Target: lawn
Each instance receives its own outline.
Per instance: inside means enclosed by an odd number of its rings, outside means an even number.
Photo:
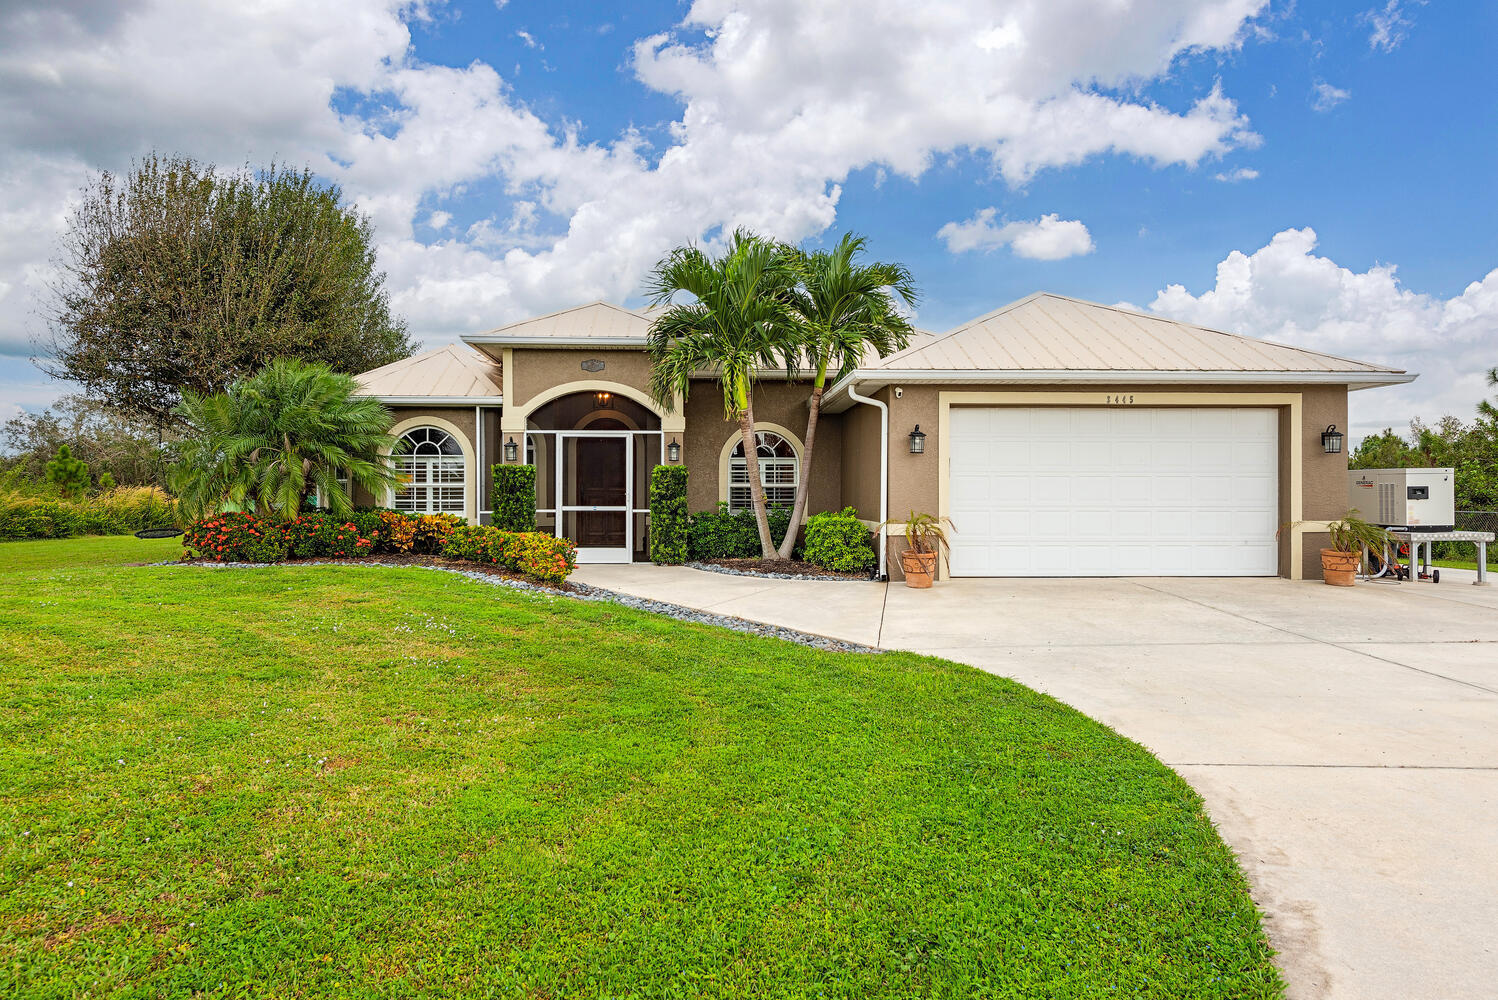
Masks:
[[[289,566],[252,570],[124,566],[176,555],[176,543],[119,538],[0,544],[0,995],[8,997],[142,996],[411,997],[1280,997],[1282,989],[1243,878],[1187,784],[1136,745],[1048,697],[963,666],[913,655],[834,654],[597,604],[520,593],[429,570]]]

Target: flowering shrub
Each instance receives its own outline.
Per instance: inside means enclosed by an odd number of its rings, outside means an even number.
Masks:
[[[355,523],[343,522],[322,512],[308,512],[299,515],[283,526],[291,557],[298,558],[337,557],[342,558],[364,556],[373,550],[374,540],[363,535]]]
[[[423,514],[415,517],[415,534],[411,551],[423,554],[436,554],[441,552],[446,541],[452,531],[464,523],[461,518],[450,514]]]
[[[417,519],[393,510],[381,510],[377,512],[382,524],[382,533],[377,543],[379,551],[401,553],[410,552],[414,545],[417,527]]]
[[[501,566],[543,582],[562,583],[576,567],[576,546],[571,540],[537,532],[505,532],[491,526],[472,525],[455,527],[447,537],[442,554],[449,558]]]
[[[183,547],[204,559],[223,562],[246,562],[265,563],[282,561],[288,555],[288,541],[281,526],[248,513],[231,512],[220,514],[195,522],[188,526],[183,535]]]

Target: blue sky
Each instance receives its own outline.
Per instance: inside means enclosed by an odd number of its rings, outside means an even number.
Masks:
[[[28,361],[56,232],[71,194],[93,169],[120,167],[151,147],[235,163],[291,158],[340,183],[375,220],[395,305],[427,343],[598,296],[637,303],[641,274],[675,240],[708,239],[739,223],[816,246],[852,229],[870,237],[874,254],[907,262],[924,292],[917,322],[937,331],[1038,289],[1148,308],[1184,319],[1423,372],[1415,386],[1354,395],[1354,432],[1454,412],[1467,418],[1498,355],[1498,85],[1491,55],[1498,5],[1412,2],[1329,4],[1159,0],[1119,16],[1115,5],[983,3],[806,5],[793,2],[573,3],[323,0],[271,9],[217,11],[169,0],[132,0],[113,15],[12,14],[0,46],[0,246],[0,412],[41,406],[67,387],[42,379]]]

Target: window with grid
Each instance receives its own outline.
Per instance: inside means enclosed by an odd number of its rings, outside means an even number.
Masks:
[[[756,437],[756,449],[760,477],[769,507],[793,507],[799,477],[799,458],[790,442],[774,432],[757,432]],[[731,510],[749,509],[752,505],[748,474],[743,444],[741,440],[731,454],[729,464],[729,504]]]
[[[423,427],[411,430],[402,437],[394,458],[395,469],[405,482],[394,491],[393,506],[398,510],[420,513],[445,513],[463,514],[466,509],[466,478],[463,452],[457,442],[446,432],[434,427]]]

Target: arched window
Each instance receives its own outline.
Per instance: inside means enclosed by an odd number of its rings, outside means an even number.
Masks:
[[[790,507],[794,505],[796,491],[799,480],[799,458],[793,445],[783,437],[773,432],[757,432],[756,439],[759,472],[769,507]],[[732,510],[751,509],[752,503],[743,443],[741,439],[729,457],[729,505]]]
[[[464,457],[460,444],[449,434],[437,427],[418,427],[402,435],[394,457],[395,470],[408,482],[395,490],[393,505],[397,510],[422,513],[446,512],[462,515],[466,509],[466,482]]]

